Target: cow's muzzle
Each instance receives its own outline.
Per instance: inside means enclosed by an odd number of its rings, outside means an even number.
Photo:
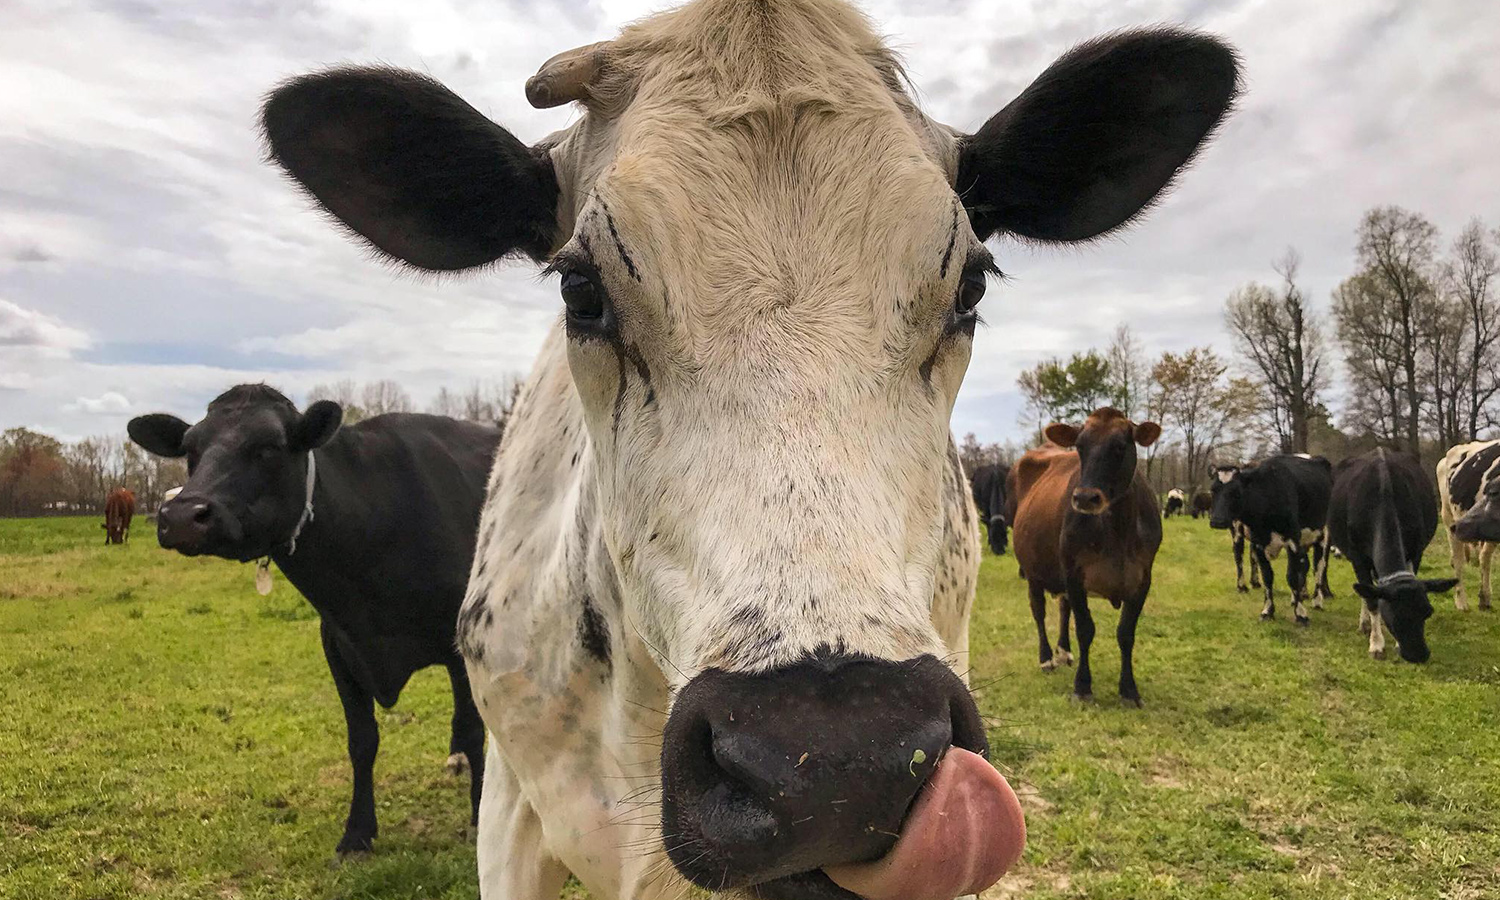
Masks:
[[[196,495],[181,494],[161,506],[157,518],[158,539],[161,546],[188,555],[195,555],[218,552],[224,545],[238,542],[241,532],[238,519],[228,514],[208,498]]]
[[[1074,490],[1071,499],[1072,508],[1077,512],[1087,515],[1100,515],[1107,511],[1109,504],[1108,498],[1103,490],[1096,488],[1081,487]]]
[[[830,654],[769,673],[752,675],[710,670],[694,678],[679,694],[662,737],[662,832],[667,852],[680,873],[710,891],[750,887],[765,900],[844,900],[888,894],[922,900],[882,868],[887,861],[903,872],[952,875],[949,870],[984,870],[961,884],[935,886],[946,898],[987,888],[1018,856],[1025,839],[1020,810],[1009,787],[980,756],[988,750],[984,729],[966,686],[932,655],[900,663]],[[909,813],[922,821],[905,834]],[[857,894],[838,885],[858,884]]]
[[[1488,504],[1482,506],[1477,506],[1462,516],[1453,524],[1453,534],[1458,540],[1469,543],[1478,542],[1500,542],[1500,515],[1488,514]]]

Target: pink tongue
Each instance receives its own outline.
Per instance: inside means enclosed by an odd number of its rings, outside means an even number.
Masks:
[[[1004,778],[982,757],[955,746],[949,749],[908,814],[901,835],[887,855],[873,862],[826,867],[825,871],[836,884],[869,900],[948,900],[983,890],[994,884],[1021,856],[1025,843],[1025,822],[1018,799]]]

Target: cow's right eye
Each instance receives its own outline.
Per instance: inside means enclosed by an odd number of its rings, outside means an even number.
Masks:
[[[596,322],[604,316],[604,294],[595,281],[586,274],[576,271],[570,271],[563,274],[561,281],[561,293],[570,319],[580,323],[589,323]]]

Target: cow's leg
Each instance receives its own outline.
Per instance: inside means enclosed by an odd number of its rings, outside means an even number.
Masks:
[[[1487,610],[1492,608],[1491,599],[1490,565],[1496,544],[1487,542],[1482,544],[1479,553],[1480,584],[1479,589],[1479,601],[1478,605],[1480,609]]]
[[[1092,681],[1089,656],[1090,649],[1095,632],[1095,625],[1088,604],[1086,591],[1084,587],[1081,575],[1070,575],[1067,585],[1067,601],[1072,609],[1079,648],[1073,698],[1084,702],[1093,700]]]
[[[1250,571],[1250,588],[1257,589],[1262,587],[1262,579],[1259,566],[1255,561],[1254,554],[1254,546],[1252,541],[1251,546],[1251,559],[1249,567]]]
[[[1319,541],[1313,545],[1314,590],[1313,603],[1314,608],[1320,610],[1324,608],[1324,600],[1333,598],[1332,592],[1328,585],[1327,576],[1328,562],[1330,555],[1327,528],[1322,531]]]
[[[470,773],[471,825],[477,826],[482,792],[485,751],[485,728],[474,700],[464,664],[454,661],[448,667],[454,702],[454,712],[451,725],[450,754],[446,766],[452,774],[459,775],[466,767]]]
[[[1251,546],[1251,555],[1253,563],[1261,574],[1265,601],[1261,615],[1261,620],[1269,620],[1274,618],[1275,609],[1273,595],[1273,587],[1274,577],[1269,558],[1264,547],[1252,541]]]
[[[1236,582],[1237,590],[1241,593],[1247,593],[1249,589],[1246,583],[1243,561],[1245,539],[1243,535],[1237,533],[1233,538],[1233,552],[1236,569]],[[1254,570],[1254,561],[1252,557],[1252,574]]]
[[[1121,657],[1121,667],[1119,688],[1122,704],[1139,708],[1142,704],[1133,673],[1133,648],[1135,640],[1136,626],[1150,588],[1150,580],[1149,575],[1137,596],[1127,600],[1121,606],[1121,611],[1117,629],[1117,640]]]
[[[1367,605],[1363,611],[1368,615],[1370,624],[1368,653],[1372,659],[1381,660],[1385,659],[1385,640],[1382,620],[1378,612],[1369,611]]]
[[[547,851],[540,818],[522,792],[514,774],[491,741],[487,752],[477,842],[477,858],[481,900],[557,900],[568,877],[568,869]]]
[[[373,767],[378,752],[379,734],[371,694],[357,682],[340,653],[330,627],[325,620],[320,626],[324,652],[342,704],[346,720],[347,746],[353,773],[353,791],[344,834],[336,849],[339,855],[370,851],[378,830],[373,795]]]
[[[1311,623],[1304,604],[1307,591],[1307,581],[1309,570],[1308,551],[1302,548],[1289,545],[1287,549],[1287,579],[1293,602],[1294,621],[1301,626],[1307,626]]]
[[[1045,671],[1051,671],[1057,664],[1049,642],[1045,626],[1046,606],[1046,593],[1041,583],[1037,581],[1028,581],[1028,591],[1030,606],[1038,636],[1039,648],[1039,665]]]
[[[1071,649],[1071,641],[1069,633],[1071,614],[1071,609],[1066,593],[1057,596],[1060,623],[1055,655],[1055,661],[1057,665],[1073,665],[1074,659]]]
[[[1468,608],[1463,577],[1467,558],[1467,546],[1454,535],[1452,522],[1447,521],[1449,517],[1444,503],[1445,508],[1443,517],[1447,527],[1453,568],[1458,582],[1455,587],[1454,602],[1457,610],[1465,612]]]

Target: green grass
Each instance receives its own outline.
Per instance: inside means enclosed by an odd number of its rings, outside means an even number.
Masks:
[[[1331,578],[1338,597],[1303,630],[1291,625],[1286,603],[1275,623],[1258,622],[1259,599],[1235,593],[1227,537],[1189,519],[1172,519],[1138,637],[1136,667],[1145,710],[1122,709],[1116,701],[1115,614],[1103,600],[1092,603],[1100,628],[1094,655],[1096,704],[1070,703],[1071,669],[1038,671],[1034,633],[1013,559],[986,557],[973,629],[973,677],[997,752],[1028,804],[1030,844],[1023,864],[991,896],[1122,898],[1489,898],[1500,894],[1500,614],[1455,612],[1446,598],[1428,625],[1434,660],[1424,667],[1367,659],[1346,563],[1335,561]],[[188,560],[156,548],[147,526],[126,547],[105,547],[95,519],[0,520],[0,898],[472,898],[476,893],[464,781],[444,774],[450,698],[440,669],[419,673],[394,711],[383,712],[377,793],[382,828],[375,855],[359,862],[330,866],[349,796],[342,716],[319,650],[315,615],[281,577],[269,599],[254,594],[251,568],[214,560]],[[1433,547],[1428,570],[1440,574],[1444,548]]]

